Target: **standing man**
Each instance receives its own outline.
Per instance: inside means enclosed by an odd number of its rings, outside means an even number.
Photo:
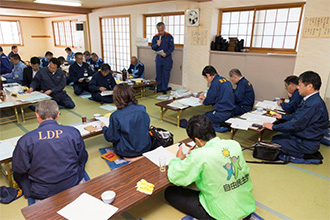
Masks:
[[[156,25],[158,32],[152,39],[151,48],[157,53],[155,63],[156,61],[156,81],[160,83],[157,88],[158,92],[163,92],[163,94],[166,94],[168,90],[172,90],[168,86],[169,81],[170,77],[170,72],[172,68],[173,64],[172,56],[171,54],[174,50],[174,42],[173,37],[170,33],[166,32],[165,31],[165,25],[163,22],[160,22]]]
[[[89,91],[88,85],[93,74],[88,64],[84,62],[83,61],[83,55],[80,51],[75,54],[75,58],[76,62],[72,64],[69,68],[69,72],[70,80],[75,83],[74,84],[74,92],[76,95],[80,95],[85,91]]]
[[[12,61],[13,68],[11,72],[11,73],[4,74],[3,77],[6,78],[6,83],[17,83],[22,84],[23,78],[23,71],[26,66],[21,60],[20,62],[19,55],[17,54],[12,54],[10,57],[11,63]]]
[[[3,74],[10,73],[12,68],[12,65],[9,59],[3,52],[3,49],[0,45],[0,72],[1,76]]]
[[[9,60],[10,58],[13,54],[17,54],[19,58],[20,61],[22,61],[20,56],[18,54],[18,46],[15,45],[11,46],[11,51],[8,55]]]
[[[85,164],[86,164],[88,157],[84,142],[78,130],[71,126],[64,126],[57,123],[60,114],[58,106],[54,100],[45,100],[37,104],[35,114],[40,125],[38,128],[22,136],[17,143],[13,155],[12,167],[15,179],[18,184],[23,190],[25,197],[40,200],[47,198],[60,192],[79,184],[84,181]]]
[[[40,67],[40,61],[38,57],[33,57],[30,59],[30,63],[31,65],[24,68],[23,73],[23,80],[22,85],[25,86],[30,87],[31,82],[32,84],[33,79],[38,71],[39,71]]]
[[[131,56],[131,62],[130,66],[128,70],[128,73],[134,78],[144,78],[144,65],[140,62],[138,61],[137,57],[133,56],[132,58]]]
[[[53,58],[53,53],[49,51],[48,50],[45,54],[45,56],[41,61],[41,68],[46,67],[48,67],[50,59]]]
[[[92,60],[91,58],[90,64],[91,68],[94,73],[97,73],[101,67],[104,63],[104,62],[96,53],[92,53],[91,56]]]
[[[55,57],[50,60],[49,66],[41,69],[36,75],[33,80],[28,91],[29,93],[34,91],[40,89],[47,95],[51,96],[53,100],[57,101],[57,104],[65,108],[70,109],[74,108],[76,106],[70,97],[69,97],[64,89],[66,85],[66,81],[65,74],[60,68],[60,62]]]
[[[229,73],[230,78],[231,82],[237,85],[236,89],[234,90],[235,106],[235,116],[239,116],[243,114],[252,110],[255,100],[255,95],[254,90],[252,85],[246,78],[242,76],[241,72],[237,69],[232,69]]]
[[[68,47],[66,48],[65,49],[65,50],[67,54],[67,56],[66,60],[70,66],[72,64],[75,62],[74,52],[70,49],[72,48]]]

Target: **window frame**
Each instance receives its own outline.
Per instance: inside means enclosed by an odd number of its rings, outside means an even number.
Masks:
[[[55,20],[51,21],[52,23],[52,28],[54,44],[55,47],[66,48],[68,47],[73,48],[77,48],[72,44],[74,44],[73,41],[73,35],[72,26],[71,22],[76,22],[79,20],[75,19],[71,19],[67,20]],[[63,26],[65,30],[65,22],[70,22],[71,41],[72,45],[57,45],[56,42],[55,34],[54,23],[60,24],[58,23],[63,23]],[[61,42],[60,34],[58,33],[59,38],[59,42]],[[66,42],[66,35],[64,32],[64,36]],[[59,27],[59,25],[57,26]],[[59,30],[59,28],[57,29]]]
[[[130,57],[132,57],[132,40],[131,23],[131,15],[129,14],[124,14],[126,15],[121,15],[105,16],[99,17],[100,36],[101,44],[101,49],[102,59],[104,59],[104,50],[102,30],[102,19],[111,18],[119,18],[128,17],[129,19],[129,28],[130,44]],[[112,70],[112,72],[120,73],[120,70]],[[117,57],[116,57],[115,58],[115,65],[117,69]],[[116,47],[114,49],[115,55],[115,57],[117,52],[117,48]],[[115,27],[114,30],[114,37],[116,32],[115,31]],[[116,44],[116,37],[114,40],[116,46]]]
[[[0,19],[0,21],[11,22],[17,22],[19,27],[18,28],[19,33],[20,31],[20,35],[21,43],[19,44],[0,44],[0,46],[10,46],[15,45],[20,46],[24,46],[24,41],[22,28],[21,21],[19,20],[4,19]]]
[[[219,9],[218,24],[218,26],[217,35],[221,35],[222,20],[222,16],[224,12],[250,11],[252,10],[254,11],[253,18],[252,26],[251,35],[250,47],[244,47],[244,49],[249,49],[249,52],[264,53],[274,53],[293,54],[297,54],[297,47],[301,33],[302,18],[304,11],[304,7],[306,3],[307,2],[298,2],[298,3],[276,4],[266,5],[250,6],[246,7],[224,8]],[[252,47],[253,43],[254,31],[255,25],[256,11],[273,9],[294,8],[298,8],[300,7],[301,9],[300,16],[298,24],[297,32],[296,36],[295,45],[293,49],[275,48],[270,48]]]
[[[185,16],[185,11],[179,11],[181,12],[176,12],[160,13],[144,14],[143,15],[143,37],[146,38],[146,21],[147,17],[149,17],[160,16],[162,21],[163,21],[163,17],[166,16],[177,15],[181,15]],[[184,44],[176,44],[176,43],[173,45],[177,48],[183,48],[184,46]],[[151,44],[152,43],[148,43],[149,47]],[[184,21],[186,21],[186,19],[184,16]],[[184,28],[185,26],[187,24],[184,24]],[[186,34],[185,31],[184,34]],[[175,42],[175,40],[173,41]]]

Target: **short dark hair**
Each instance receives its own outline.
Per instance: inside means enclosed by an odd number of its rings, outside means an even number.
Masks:
[[[12,58],[15,60],[20,60],[20,56],[17,54],[13,54],[9,57]]]
[[[122,109],[126,107],[131,101],[134,105],[138,104],[138,100],[137,102],[135,95],[136,96],[135,90],[130,86],[127,84],[119,84],[114,87],[113,94],[113,99],[115,104],[118,109]]]
[[[187,126],[186,131],[189,137],[193,140],[195,140],[195,138],[197,138],[204,141],[208,141],[213,138],[216,137],[216,134],[213,126],[210,120],[204,115],[195,115],[190,118],[187,124]]]
[[[62,56],[61,56],[57,58],[60,63],[65,62],[65,58]]]
[[[30,61],[31,64],[39,64],[40,66],[40,59],[39,58],[34,56],[34,57],[31,58]]]
[[[109,64],[106,63],[101,66],[101,71],[107,71],[107,70],[111,71],[111,68]]]
[[[72,51],[70,47],[66,47],[65,50],[66,51]]]
[[[97,57],[99,56],[95,53],[92,53],[91,56],[95,56]]]
[[[292,75],[290,76],[289,76],[283,81],[287,84],[290,85],[291,83],[297,85],[298,85],[298,80],[300,79],[296,76]]]
[[[203,76],[207,76],[205,75],[208,74],[211,76],[216,75],[218,74],[216,70],[213,66],[209,65],[205,67],[204,68],[202,74]]]
[[[83,55],[88,56],[90,56],[90,52],[88,51],[84,51]]]
[[[165,26],[164,22],[158,22],[156,25],[156,27],[164,26],[165,28]]]
[[[322,84],[320,76],[316,72],[310,71],[306,71],[299,76],[299,80],[306,86],[309,84],[312,84],[314,89],[316,90],[320,90],[321,84]]]
[[[50,61],[50,63],[52,63],[56,65],[58,66],[56,67],[60,67],[61,63],[60,62],[57,58],[51,58]]]
[[[80,52],[76,52],[75,54],[75,58],[80,55],[82,56],[84,55]]]
[[[11,50],[13,50],[17,48],[17,46],[16,45],[12,45],[11,48]]]
[[[49,51],[48,50],[45,54],[45,56],[53,56],[53,53]]]
[[[3,52],[3,49],[0,45],[0,52]]]
[[[242,75],[239,69],[233,68],[235,69],[230,70],[229,72],[229,76],[232,77],[234,75],[241,77]]]

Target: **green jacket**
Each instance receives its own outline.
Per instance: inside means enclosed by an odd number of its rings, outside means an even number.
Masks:
[[[253,187],[249,175],[249,168],[246,163],[238,142],[231,140],[221,140],[217,137],[210,140],[202,147],[198,149],[192,150],[186,159],[175,158],[170,161],[168,171],[168,177],[170,182],[176,185],[183,186],[187,186],[194,182],[200,190],[199,199],[200,202],[209,215],[216,219],[240,219],[250,214],[255,211],[255,201],[252,192]]]

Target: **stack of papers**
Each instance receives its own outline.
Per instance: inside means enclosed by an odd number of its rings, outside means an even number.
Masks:
[[[170,161],[171,160],[176,157],[172,154],[172,153],[168,151],[163,147],[162,146],[155,149],[155,150],[144,153],[143,156],[144,156],[159,167],[159,157],[166,157],[166,165],[168,165]]]
[[[261,101],[257,103],[255,107],[257,107],[258,109],[258,107],[271,110],[279,110],[283,111],[282,107],[277,105],[277,102],[275,101],[271,101],[266,100],[262,101],[261,103]]]
[[[178,101],[175,101],[167,105],[174,108],[182,109],[190,107],[188,106],[190,105],[185,105]]]
[[[231,118],[226,121],[227,123],[231,123],[231,127],[235,129],[246,130],[247,130],[252,126],[253,122],[242,119],[236,118]]]
[[[107,204],[96,198],[86,193],[82,193],[79,197],[59,211],[57,213],[67,219],[74,220],[87,220],[91,219],[106,220],[108,219],[116,213],[118,209],[117,207]]]
[[[199,98],[191,97],[187,98],[185,98],[178,100],[181,104],[188,106],[190,106],[194,107],[202,105],[199,101]]]
[[[17,100],[24,102],[37,102],[39,101],[51,99],[51,97],[45,94],[38,92],[33,92],[29,94],[19,95],[17,98]]]
[[[95,127],[94,131],[100,131],[101,129],[101,123],[100,121],[97,121],[88,123],[84,124],[81,124],[74,126],[77,130],[78,129],[82,137],[83,136],[90,134],[90,131],[86,130],[86,127],[90,128],[90,126],[91,126]]]
[[[265,112],[261,112],[253,111],[240,116],[240,118],[231,118],[226,121],[226,123],[231,123],[231,127],[237,129],[244,130],[248,130],[254,124],[262,125],[267,122],[272,123],[276,121],[276,118],[269,116],[267,116],[261,115]]]
[[[0,161],[3,160],[7,159],[12,157],[15,146],[10,142],[8,141],[1,141],[0,144]]]
[[[166,95],[159,95],[159,97],[158,95],[156,99],[159,100],[169,100],[170,98],[170,96]]]
[[[113,91],[111,90],[107,90],[102,92],[101,91],[101,96],[108,96],[113,95]]]
[[[14,105],[13,104],[12,102],[1,102],[0,104],[0,108],[10,107]]]
[[[100,121],[102,123],[103,122],[108,128],[109,124],[109,118],[107,117],[97,117],[96,120]]]

